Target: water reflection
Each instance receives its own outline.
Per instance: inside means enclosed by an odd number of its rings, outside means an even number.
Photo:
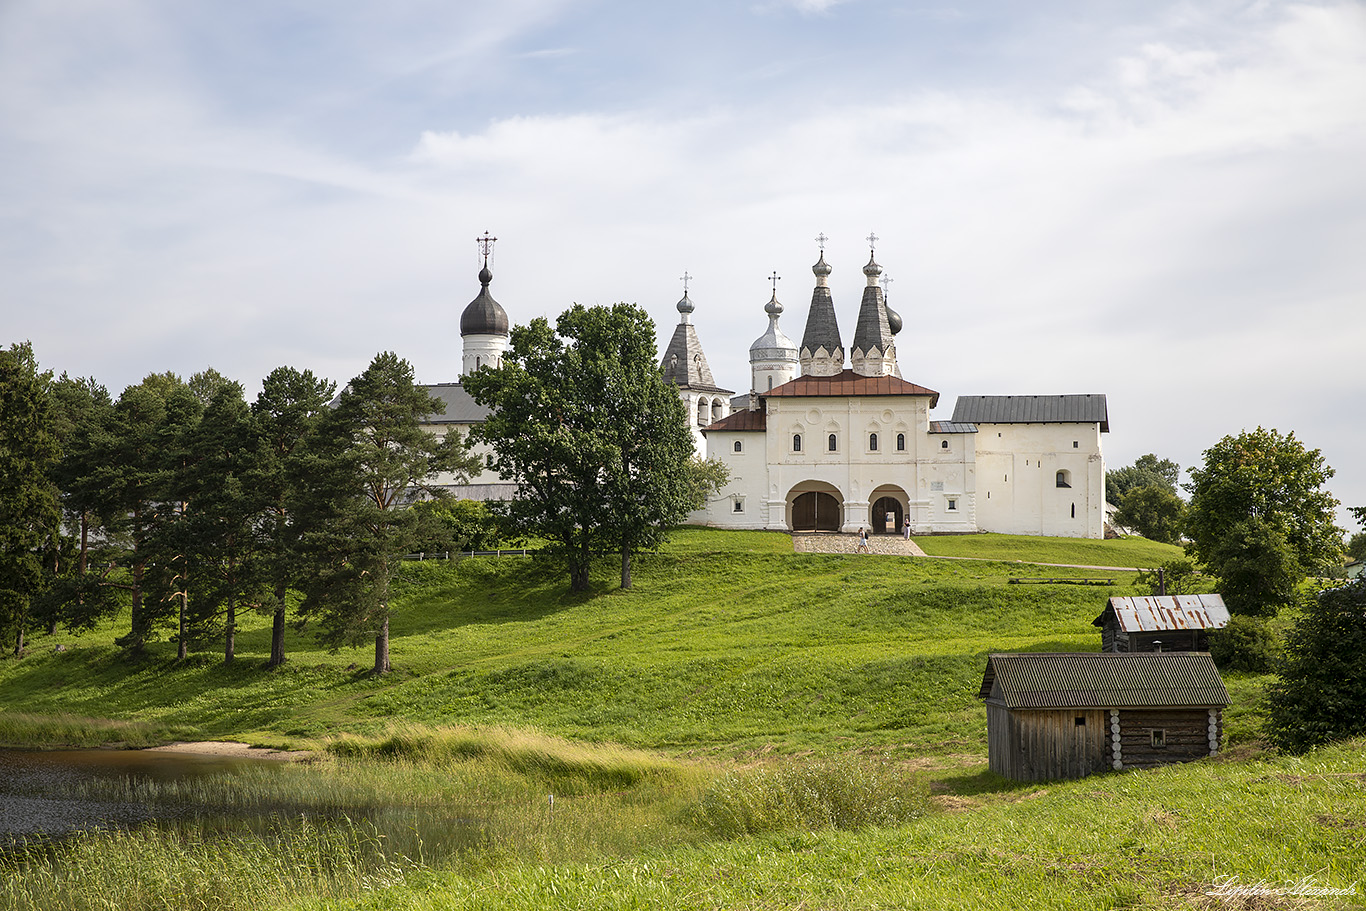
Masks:
[[[60,838],[82,830],[140,825],[158,819],[182,818],[189,807],[98,799],[88,796],[89,784],[103,780],[172,781],[233,772],[267,761],[163,752],[96,750],[45,751],[22,751],[0,750],[0,845],[11,845],[39,838]]]

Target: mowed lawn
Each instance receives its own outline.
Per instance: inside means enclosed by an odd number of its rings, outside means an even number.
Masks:
[[[611,741],[688,756],[859,750],[985,758],[985,715],[976,695],[986,655],[999,650],[1098,650],[1099,633],[1091,624],[1110,595],[1144,593],[1131,573],[1112,573],[1115,586],[1010,585],[1011,578],[1090,578],[1095,571],[879,556],[793,554],[790,538],[782,534],[682,529],[663,552],[638,557],[633,590],[617,589],[616,560],[603,558],[590,595],[572,595],[558,566],[537,559],[509,558],[411,564],[392,622],[393,675],[370,677],[371,653],[365,646],[333,653],[320,649],[307,629],[289,637],[289,664],[274,672],[262,668],[268,649],[267,619],[250,615],[238,639],[238,661],[226,668],[215,650],[201,651],[182,664],[173,660],[173,643],[162,640],[144,662],[130,665],[110,644],[127,620],[121,618],[83,636],[36,637],[27,658],[0,662],[0,706],[10,711],[130,719],[161,726],[182,736],[300,744],[344,732],[376,733],[395,722],[525,727],[582,740]],[[1126,562],[1105,555],[1132,553],[1132,543],[1032,539],[1050,562]],[[934,539],[991,549],[1002,536]]]

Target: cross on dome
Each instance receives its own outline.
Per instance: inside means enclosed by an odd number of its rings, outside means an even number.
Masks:
[[[679,278],[684,283],[684,287],[685,297],[687,294],[689,289],[688,285],[690,280],[694,277],[689,274],[685,270],[685,273]]]
[[[865,239],[870,243],[870,253],[875,252],[875,247],[876,243],[880,238],[874,233],[870,233]]]
[[[828,238],[823,232],[818,234],[815,240],[818,244],[820,250],[823,252],[825,244]]]
[[[493,250],[494,243],[498,240],[489,233],[486,229],[483,236],[475,239],[479,247],[484,260],[484,264],[487,265],[487,261]]]
[[[773,286],[773,294],[776,299],[776,285],[777,281],[781,280],[781,276],[778,275],[775,270],[772,274],[769,279]]]

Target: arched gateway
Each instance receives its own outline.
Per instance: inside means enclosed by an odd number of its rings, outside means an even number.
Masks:
[[[843,521],[843,506],[836,489],[819,482],[808,482],[790,491],[790,528],[795,531],[839,531]]]

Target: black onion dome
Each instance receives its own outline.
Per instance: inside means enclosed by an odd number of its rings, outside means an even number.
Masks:
[[[903,327],[903,321],[901,316],[895,311],[889,307],[885,307],[887,317],[890,331],[894,335],[899,334]]]
[[[507,314],[489,292],[489,285],[492,279],[492,274],[485,265],[478,276],[482,286],[478,296],[465,308],[460,321],[460,332],[462,336],[471,335],[499,335],[506,336],[510,334]]]

